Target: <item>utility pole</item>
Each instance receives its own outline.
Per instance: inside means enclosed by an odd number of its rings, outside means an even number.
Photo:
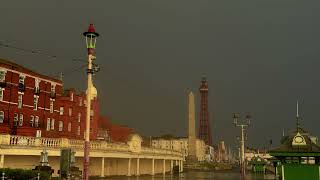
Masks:
[[[86,103],[87,107],[86,114],[86,126],[85,139],[84,150],[83,179],[85,180],[89,180],[89,161],[90,141],[90,126],[91,106],[91,89],[93,85],[92,84],[92,76],[95,71],[93,67],[93,60],[95,59],[94,52],[96,42],[96,38],[100,35],[97,32],[96,34],[93,24],[90,24],[88,31],[83,33],[86,39],[86,43],[88,56],[88,67],[87,72],[88,76],[87,87],[87,94]]]
[[[245,139],[244,134],[245,128],[249,126],[250,124],[251,119],[251,115],[249,114],[246,115],[246,122],[244,123],[240,123],[239,121],[240,117],[239,113],[234,113],[233,116],[234,122],[235,127],[239,127],[241,131],[240,130],[241,135],[240,144],[240,172],[242,177],[246,176],[245,175]]]

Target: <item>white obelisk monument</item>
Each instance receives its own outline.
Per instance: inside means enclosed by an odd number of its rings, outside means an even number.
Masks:
[[[195,100],[194,95],[191,91],[188,96],[188,102],[189,106],[188,119],[188,155],[187,159],[188,163],[195,163],[197,162],[196,153],[196,136],[195,117]]]

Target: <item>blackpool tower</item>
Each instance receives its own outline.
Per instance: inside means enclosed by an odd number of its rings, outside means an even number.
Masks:
[[[202,80],[201,85],[199,89],[201,98],[200,109],[200,114],[199,133],[199,139],[204,140],[204,142],[208,145],[212,145],[212,143],[211,130],[209,121],[208,104],[208,85],[206,77],[203,77]]]

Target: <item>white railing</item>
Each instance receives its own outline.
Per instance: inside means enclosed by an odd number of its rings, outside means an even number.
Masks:
[[[72,139],[60,138],[40,138],[23,136],[7,135],[0,135],[0,145],[15,146],[19,146],[24,147],[22,146],[36,147],[59,148],[83,149],[84,144],[83,140]],[[94,151],[128,152],[132,152],[128,144],[122,143],[109,143],[105,141],[96,141],[90,141],[90,148]],[[178,156],[182,157],[183,156],[181,152],[170,150],[165,149],[153,148],[141,147],[141,151],[137,153],[148,154],[156,154]]]
[[[182,153],[178,151],[164,149],[156,148],[152,148],[142,147],[141,151],[142,153],[151,154],[166,154],[171,155],[182,156]]]

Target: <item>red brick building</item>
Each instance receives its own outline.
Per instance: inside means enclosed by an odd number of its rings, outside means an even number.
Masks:
[[[19,65],[0,58],[0,133],[27,136],[50,137],[61,137],[83,139],[84,137],[86,113],[86,96],[84,92],[77,94],[75,89],[70,89],[63,92],[63,85],[61,80],[55,79],[32,71]],[[91,139],[120,140],[124,137],[133,132],[133,130],[129,128],[112,125],[107,118],[100,117],[100,109],[97,96],[97,91],[93,87],[93,95],[91,111],[91,122],[90,133]]]

